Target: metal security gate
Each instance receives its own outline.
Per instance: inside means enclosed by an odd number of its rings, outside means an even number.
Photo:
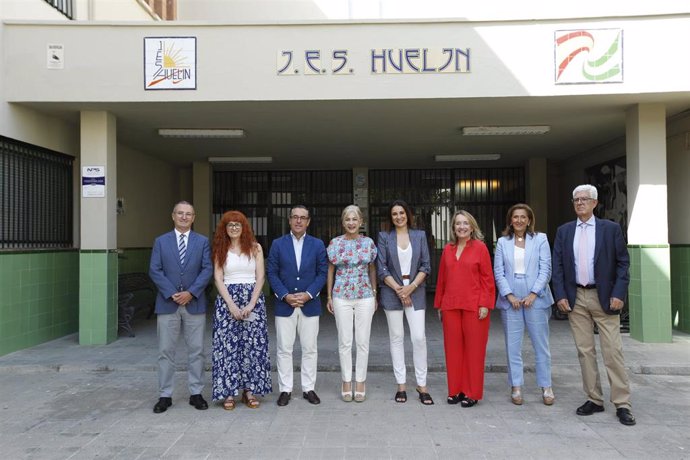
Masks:
[[[388,205],[395,199],[405,200],[412,208],[415,215],[416,227],[425,231],[429,242],[432,267],[432,274],[428,283],[431,289],[435,286],[438,263],[443,247],[453,239],[450,220],[455,210],[464,209],[470,212],[477,220],[492,254],[495,242],[505,225],[505,214],[511,205],[525,200],[525,181],[523,168],[475,168],[471,169],[381,170],[370,170],[369,175],[370,217],[370,227],[373,238],[377,232],[388,228]]]
[[[289,231],[288,215],[292,205],[303,204],[310,209],[312,217],[308,231],[310,235],[321,238],[327,246],[331,238],[342,233],[340,218],[343,208],[352,203],[352,170],[341,171],[215,171],[213,177],[213,218],[214,230],[223,213],[229,210],[237,210],[243,212],[249,219],[258,240],[267,256],[272,240]]]

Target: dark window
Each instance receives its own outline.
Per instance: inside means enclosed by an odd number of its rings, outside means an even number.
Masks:
[[[52,6],[68,18],[73,19],[74,17],[73,0],[45,0],[48,4]]]
[[[214,173],[213,182],[213,232],[223,213],[229,210],[237,210],[242,212],[248,217],[258,241],[267,252],[270,247],[271,241],[289,231],[288,215],[292,205],[302,204],[310,208],[311,218],[308,233],[323,240],[326,246],[334,236],[343,233],[340,218],[343,208],[352,203],[352,171],[239,171],[219,171]]]
[[[0,136],[0,248],[65,248],[72,247],[73,227],[73,158],[56,152]]]
[[[369,171],[370,227],[373,239],[378,231],[387,230],[389,225],[388,206],[394,199],[402,199],[410,205],[415,215],[415,227],[426,232],[429,245],[432,265],[432,273],[428,284],[433,288],[435,284],[438,262],[444,246],[453,239],[450,228],[450,221],[455,210],[465,209],[475,217],[491,252],[495,243],[505,225],[505,214],[510,206],[525,199],[525,189],[524,170],[520,168],[470,168],[464,169],[373,170]]]

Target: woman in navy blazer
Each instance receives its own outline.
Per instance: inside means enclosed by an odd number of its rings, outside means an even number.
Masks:
[[[551,386],[551,360],[549,346],[549,320],[554,300],[548,284],[551,276],[551,258],[549,245],[546,234],[534,232],[535,221],[533,211],[528,205],[520,203],[509,208],[506,219],[507,225],[502,236],[497,242],[494,258],[494,272],[498,293],[496,307],[501,310],[508,361],[508,379],[511,386],[511,401],[518,406],[523,403],[522,391],[523,379],[522,341],[526,326],[535,352],[535,358],[537,385],[542,388],[542,397],[544,404],[551,405],[554,401],[554,396]]]
[[[377,275],[380,282],[380,303],[383,307],[388,321],[391,356],[395,376],[398,387],[395,397],[395,402],[402,403],[407,402],[403,315],[407,318],[413,349],[413,357],[418,394],[422,404],[431,405],[433,401],[426,388],[427,370],[427,354],[425,330],[425,311],[426,303],[425,280],[431,270],[428,246],[425,231],[410,229],[413,222],[413,214],[406,202],[397,199],[389,206],[390,232],[379,232],[377,244]]]

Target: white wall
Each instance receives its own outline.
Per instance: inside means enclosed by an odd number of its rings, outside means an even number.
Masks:
[[[690,15],[673,19],[621,20],[583,22],[463,24],[455,22],[258,26],[199,26],[159,23],[138,26],[131,23],[106,25],[94,24],[37,25],[14,23],[5,25],[6,53],[2,67],[6,69],[8,94],[12,101],[179,101],[306,100],[506,97],[686,92],[690,90],[690,59],[678,59],[677,49],[668,43],[690,43]],[[625,56],[625,83],[601,85],[554,85],[554,30],[582,28],[624,28],[625,48],[636,51]],[[194,91],[143,92],[143,39],[148,36],[197,36],[197,66],[203,83]],[[371,48],[399,48],[408,46],[436,48],[451,47],[471,48],[473,72],[462,74],[424,75],[371,75]],[[318,47],[325,54],[337,49],[348,49],[354,74],[345,76],[327,74],[318,76],[277,76],[277,55],[280,50],[293,50],[300,55],[312,47]],[[65,68],[61,70],[46,69],[46,44],[57,40],[65,46]]]
[[[74,0],[76,12],[75,19],[80,21],[84,20],[97,21],[152,21],[158,19],[145,2],[136,0]]]
[[[0,0],[0,19],[13,20],[63,20],[68,21],[69,19],[56,9],[43,0]]]
[[[455,18],[474,20],[491,20],[571,18],[677,13],[690,11],[687,2],[675,0],[657,0],[653,2],[632,2],[628,0],[580,0],[576,2],[567,2],[548,0],[529,0],[525,2],[516,2],[512,0],[470,1],[445,0],[241,0],[178,0],[178,19],[221,22],[265,22],[311,20],[410,19]]]

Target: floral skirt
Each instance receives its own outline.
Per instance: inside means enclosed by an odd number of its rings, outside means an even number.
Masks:
[[[245,388],[258,395],[263,395],[272,392],[271,367],[269,356],[269,344],[267,326],[267,318],[264,294],[262,292],[253,311],[256,317],[253,321],[235,320],[230,313],[228,308],[220,295],[216,297],[213,322],[212,359],[212,397],[214,401],[223,400],[229,396],[238,396]],[[233,302],[241,309],[249,303],[255,286],[254,282],[245,284],[231,284],[226,286]]]

